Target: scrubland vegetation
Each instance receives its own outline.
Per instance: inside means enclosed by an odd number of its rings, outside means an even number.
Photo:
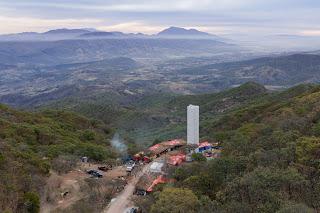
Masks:
[[[173,185],[164,186],[150,198],[145,198],[144,207],[145,212],[179,212],[179,209],[189,209],[184,212],[315,212],[320,210],[320,175],[319,171],[320,131],[320,86],[302,85],[280,93],[267,94],[256,99],[252,102],[230,112],[218,119],[208,117],[202,129],[202,134],[213,140],[220,141],[223,147],[222,158],[207,162],[200,161],[187,164],[172,171],[172,176],[178,181]],[[171,199],[172,196],[183,192],[187,196]]]
[[[116,156],[114,152],[110,148],[108,140],[111,136],[112,130],[104,124],[96,120],[90,120],[84,117],[72,113],[60,111],[46,111],[39,113],[33,113],[11,109],[2,105],[0,107],[0,180],[0,212],[38,212],[40,207],[40,197],[43,192],[45,183],[50,174],[51,169],[61,173],[65,172],[71,169],[74,159],[78,159],[82,156],[86,156],[95,161],[102,161],[107,160]]]
[[[155,141],[184,133],[185,120],[178,117],[183,117],[185,103],[201,104],[201,135],[203,139],[220,142],[223,148],[222,158],[211,161],[199,160],[172,169],[170,174],[177,182],[159,185],[153,194],[136,200],[136,204],[145,212],[178,212],[183,209],[188,212],[315,212],[320,210],[320,176],[319,172],[320,128],[320,87],[316,85],[301,85],[282,92],[269,92],[258,84],[250,83],[237,88],[217,94],[173,97],[163,96],[159,99],[150,96],[148,101],[144,100],[138,103],[150,103],[141,109],[140,113],[147,112],[147,117],[140,117],[139,122],[144,119],[148,122],[153,122],[147,118],[151,115],[163,117],[166,111],[167,120],[163,123],[155,125],[158,129],[154,135]],[[114,131],[98,120],[90,120],[70,112],[48,110],[37,113],[13,110],[2,105],[0,109],[1,116],[0,143],[1,147],[0,166],[2,171],[0,181],[1,186],[0,209],[9,212],[38,212],[42,188],[49,175],[50,170],[60,173],[65,173],[73,167],[73,160],[85,155],[96,161],[104,161],[116,157],[109,145],[108,140]],[[108,195],[88,183],[82,186],[93,190],[82,189],[90,195],[84,199],[97,201],[95,206],[86,206],[88,202],[83,200],[67,209],[72,212],[84,209],[95,211]],[[172,111],[168,110],[171,105],[176,106]],[[131,116],[131,122],[136,121]],[[160,99],[165,100],[162,105]],[[111,124],[115,128],[116,122]],[[130,109],[133,113],[135,108]],[[170,133],[165,132],[169,129]]]

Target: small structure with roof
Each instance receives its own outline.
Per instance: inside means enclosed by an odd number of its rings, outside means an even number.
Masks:
[[[186,155],[182,153],[180,153],[169,157],[167,161],[168,164],[176,166],[181,164],[182,162],[186,161]]]
[[[195,149],[195,152],[198,153],[202,153],[206,151],[207,150],[211,150],[213,147],[213,145],[207,141],[200,143],[198,147],[198,148]]]
[[[164,183],[169,183],[174,181],[173,179],[169,179],[164,175],[158,175],[151,173],[147,173],[147,174],[141,177],[136,185],[135,191],[134,194],[144,196],[154,191],[154,187],[159,184]]]
[[[174,139],[176,140],[171,140],[162,142],[154,145],[149,148],[148,150],[150,153],[151,157],[158,157],[163,154],[176,149],[185,145],[186,145],[186,142],[184,140],[180,139]]]
[[[162,173],[164,165],[164,163],[160,162],[153,162],[150,167],[150,172],[155,173]]]

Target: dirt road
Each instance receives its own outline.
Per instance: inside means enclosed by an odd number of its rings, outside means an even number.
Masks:
[[[133,194],[135,187],[135,186],[141,177],[143,175],[148,171],[149,167],[149,165],[145,165],[140,172],[138,172],[126,186],[124,190],[118,195],[114,201],[110,203],[110,205],[102,212],[105,213],[123,213],[127,208],[131,206],[131,199],[130,199]]]

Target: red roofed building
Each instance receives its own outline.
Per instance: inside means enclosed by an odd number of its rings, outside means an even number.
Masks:
[[[211,144],[207,141],[206,141],[204,142],[203,142],[199,144],[199,148],[206,147],[210,147],[213,145]]]
[[[176,140],[165,141],[158,144],[156,144],[152,146],[148,149],[151,153],[152,155],[157,156],[158,156],[166,152],[171,151],[175,149],[184,145],[186,145],[186,142],[184,140],[180,139],[174,139]]]
[[[166,141],[161,143],[161,144],[169,146],[182,146],[186,144],[186,142],[180,139],[176,139],[174,140]]]
[[[176,166],[176,165],[180,165],[182,162],[186,161],[186,155],[184,154],[177,154],[179,155],[170,156],[167,162],[168,164]]]

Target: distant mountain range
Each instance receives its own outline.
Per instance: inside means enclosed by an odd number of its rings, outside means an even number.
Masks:
[[[16,34],[0,35],[0,64],[16,65],[17,63],[22,64],[32,64],[53,65],[94,61],[117,57],[127,57],[135,59],[154,59],[190,57],[196,56],[198,57],[225,54],[233,54],[239,52],[241,48],[223,41],[219,37],[193,29],[188,30],[183,28],[172,27],[154,35],[147,35],[140,33],[106,32],[93,29],[57,29],[48,31],[43,33],[29,32],[20,33]]]
[[[217,40],[221,39],[221,38],[215,35],[210,34],[205,32],[199,31],[195,29],[187,29],[176,27],[170,27],[158,33],[156,36],[160,37],[175,38],[194,38],[213,39],[217,39]]]
[[[115,32],[111,32],[99,31],[95,29],[70,29],[64,28],[51,30],[43,33],[31,32],[26,32],[14,34],[0,35],[0,41],[3,40],[7,41],[12,40],[49,40],[72,39],[82,39],[89,38],[87,39],[98,38],[177,38],[200,39],[213,39],[217,40],[222,39],[217,36],[204,32],[199,31],[195,29],[187,29],[176,27],[170,27],[154,35],[148,35],[140,33],[131,33]]]
[[[301,83],[320,82],[320,51],[309,52],[295,54],[280,54],[266,57],[232,44],[221,41],[219,37],[193,29],[171,27],[154,35],[134,34],[128,34],[120,32],[105,32],[92,29],[56,29],[41,33],[30,32],[0,36],[0,101],[15,106],[36,106],[51,101],[68,97],[81,97],[85,94],[89,95],[100,94],[109,94],[113,97],[123,97],[127,100],[134,99],[147,93],[166,92],[164,93],[192,94],[213,92],[236,86],[252,80],[273,89],[288,87]]]
[[[238,46],[214,39],[199,39],[199,37],[187,37],[183,35],[180,37],[157,36],[159,35],[149,36],[141,34],[126,34],[119,32],[103,32],[97,31],[60,29],[41,33],[26,33],[3,36],[0,39],[0,64],[6,64],[10,65],[21,64],[56,65],[60,64],[86,62],[94,61],[123,56],[135,59],[143,60],[147,60],[151,59],[156,60],[197,56],[197,57],[227,54],[234,54],[243,50]]]
[[[64,28],[66,29],[57,29],[48,31],[42,34],[83,34],[87,33],[92,32],[92,31],[85,29],[68,29]],[[93,32],[96,31],[95,29]]]

